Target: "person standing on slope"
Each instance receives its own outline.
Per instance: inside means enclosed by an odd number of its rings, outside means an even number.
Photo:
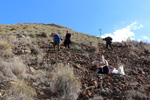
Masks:
[[[53,44],[53,45],[55,51],[55,47],[57,44],[57,51],[59,51],[59,47],[61,39],[59,35],[54,33],[53,33],[50,35],[54,37]]]
[[[68,31],[67,29],[66,34],[64,44],[64,46],[70,48],[70,46],[69,46],[71,43],[71,35]]]
[[[104,40],[106,41],[106,47],[108,50],[108,46],[113,50],[111,43],[112,43],[112,38],[109,36],[103,39]]]

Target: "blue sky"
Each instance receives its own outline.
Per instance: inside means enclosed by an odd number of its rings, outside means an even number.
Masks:
[[[149,32],[150,26],[150,0],[1,0],[0,7],[1,11],[0,20],[0,24],[4,24],[29,23],[47,23],[45,24],[53,23],[65,26],[74,30],[80,32],[92,35],[99,36],[99,32],[100,33],[98,29],[101,28],[102,30],[102,37],[108,36],[108,35],[113,37],[115,42],[116,41],[120,41],[125,40],[129,37],[133,39],[138,41],[142,40],[146,42],[150,42],[150,30]]]

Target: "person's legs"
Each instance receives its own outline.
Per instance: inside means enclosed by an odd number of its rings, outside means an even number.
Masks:
[[[67,44],[65,39],[64,44],[64,46],[67,47],[67,45],[65,44]]]
[[[99,72],[97,73],[103,73],[103,69],[101,68],[99,68]]]
[[[99,68],[98,67],[94,73],[98,73],[99,72]]]
[[[57,49],[59,52],[59,42],[57,42]]]
[[[113,50],[111,43],[109,43],[109,47]]]
[[[53,44],[54,52],[55,50],[56,42],[54,42]]]
[[[109,68],[110,67],[106,66],[104,67],[103,68],[103,73],[105,74],[109,74]]]
[[[68,48],[70,48],[70,45],[69,47],[70,43],[70,40],[67,41]]]
[[[103,73],[103,69],[99,68],[97,68],[95,72],[96,73]]]
[[[106,43],[106,47],[108,50],[108,43]]]

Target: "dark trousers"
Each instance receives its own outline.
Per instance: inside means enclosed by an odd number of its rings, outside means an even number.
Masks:
[[[64,42],[64,46],[70,48],[71,41],[69,40],[65,40]]]
[[[99,68],[99,69],[98,73],[109,74],[109,68],[110,67],[106,66],[102,68]]]
[[[106,43],[106,47],[108,50],[108,46],[113,50],[111,43]]]

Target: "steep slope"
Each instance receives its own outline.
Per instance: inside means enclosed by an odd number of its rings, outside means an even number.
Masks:
[[[66,31],[67,30],[71,33],[74,38],[73,37],[73,41],[77,41],[81,43],[97,42],[104,42],[101,39],[97,38],[97,37],[82,33],[78,32],[75,31],[63,26],[54,24],[41,24],[43,23],[39,24],[25,23],[24,24],[20,24],[8,25],[0,25],[0,34],[6,35],[9,34],[24,34],[24,35],[36,38],[36,37],[40,37],[42,33],[44,37],[44,33],[46,37],[50,37],[48,36],[52,33],[56,33],[58,34],[63,38],[65,37]]]
[[[8,99],[35,100],[40,100],[63,99],[67,97],[70,97],[66,99],[90,100],[88,99],[109,100],[146,100],[150,99],[150,84],[150,45],[145,43],[140,43],[132,41],[131,42],[113,43],[114,51],[105,49],[105,44],[98,44],[94,39],[98,38],[91,36],[73,31],[65,27],[53,24],[48,25],[42,24],[17,24],[15,25],[1,25],[0,31],[1,33],[0,49],[1,53],[0,55],[1,59],[0,74],[0,98],[3,100]],[[61,44],[61,49],[58,55],[56,51],[53,50],[52,45],[49,40],[51,40],[47,35],[52,32],[58,32],[60,30],[60,35],[65,35],[65,31],[68,30],[73,34],[72,37],[73,41],[70,49],[65,48]],[[110,67],[118,67],[119,65],[123,65],[125,70],[125,75],[121,75],[111,74],[107,75],[99,74],[95,74],[94,71],[96,66],[96,62],[102,53],[109,62]],[[66,71],[67,72],[60,75],[67,75],[61,79],[60,76],[56,82],[61,82],[60,86],[65,87],[60,89],[58,87],[57,91],[53,91],[56,89],[52,89],[54,81],[57,75],[58,74],[53,74],[59,72],[59,73],[63,72],[63,69],[69,69],[70,73]],[[69,91],[68,94],[63,94],[62,96],[62,91]],[[69,79],[66,84],[65,82],[68,76],[70,80]],[[70,90],[74,87],[76,91]],[[72,70],[75,75],[71,75]],[[45,36],[41,35],[44,31]],[[71,69],[65,66],[69,66],[73,69]],[[73,94],[69,94],[70,91]],[[34,35],[36,34],[41,34],[39,35]],[[76,37],[80,37],[79,39]]]

